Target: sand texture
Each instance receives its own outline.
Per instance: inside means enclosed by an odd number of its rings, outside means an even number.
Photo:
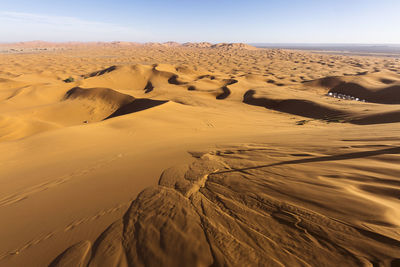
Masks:
[[[0,46],[0,266],[400,266],[400,60],[396,58],[333,55],[275,49],[258,49],[245,44],[173,43],[57,43],[31,42]]]

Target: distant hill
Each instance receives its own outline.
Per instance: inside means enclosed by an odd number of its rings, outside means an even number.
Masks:
[[[129,42],[118,41],[108,42],[57,42],[35,41],[28,41],[30,42],[6,43],[0,44],[0,47],[15,48],[23,49],[42,48],[57,48],[66,47],[70,48],[75,47],[85,47],[90,46],[111,47],[119,46],[123,47],[136,46],[161,47],[171,47],[169,48],[177,47],[200,48],[225,49],[223,50],[239,49],[252,50],[256,50],[257,48],[251,45],[242,43],[220,43],[214,44],[207,42],[197,42],[195,43],[189,42],[181,44],[181,43],[170,41],[164,43],[152,42],[145,43]]]

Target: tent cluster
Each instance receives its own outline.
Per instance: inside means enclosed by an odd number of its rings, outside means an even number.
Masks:
[[[360,98],[348,95],[346,95],[338,93],[333,92],[329,92],[327,95],[335,98],[349,100],[353,100],[357,101],[366,102],[364,99],[360,99]]]

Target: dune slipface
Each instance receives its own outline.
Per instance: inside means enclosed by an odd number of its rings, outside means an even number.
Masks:
[[[400,173],[398,165],[400,158],[400,61],[395,58],[388,58],[329,55],[277,49],[259,49],[243,44],[177,43],[173,42],[140,44],[127,42],[54,44],[41,42],[15,44],[15,50],[1,44],[0,67],[0,266],[394,266],[398,266],[400,259]]]

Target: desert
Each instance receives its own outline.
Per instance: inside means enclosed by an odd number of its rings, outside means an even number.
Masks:
[[[0,266],[399,266],[400,258],[400,147],[400,60],[396,57],[339,55],[297,50],[261,48],[235,43],[134,43],[128,42],[54,43],[38,41],[1,45],[0,67]]]

